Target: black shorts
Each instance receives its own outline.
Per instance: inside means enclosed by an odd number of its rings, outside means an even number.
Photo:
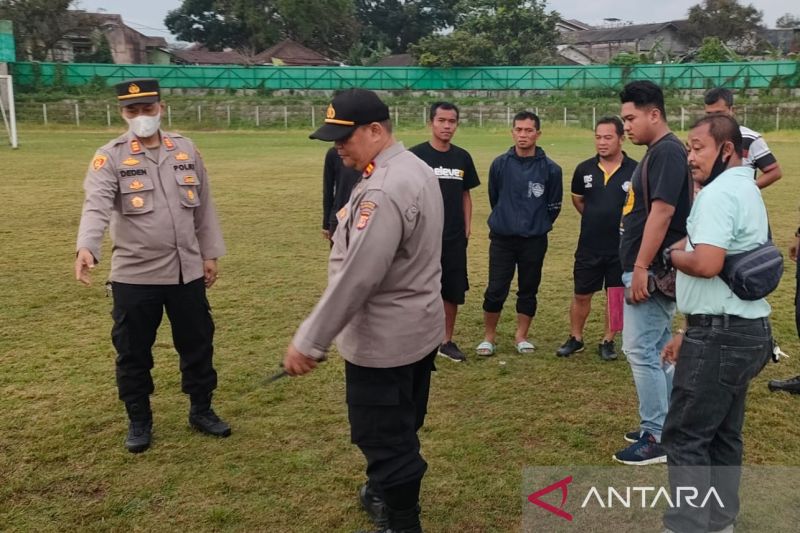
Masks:
[[[442,267],[441,286],[442,284],[441,292],[443,300],[455,304],[460,305],[465,302],[465,294],[469,289],[467,270],[467,241],[466,239],[455,241],[443,241],[441,263]]]
[[[590,294],[609,287],[617,287],[624,286],[621,279],[622,269],[618,254],[599,254],[578,249],[575,254],[574,273],[574,294]]]

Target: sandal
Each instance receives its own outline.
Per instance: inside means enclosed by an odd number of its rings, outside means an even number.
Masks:
[[[530,354],[534,352],[535,348],[534,344],[526,340],[516,343],[516,349],[519,354]]]
[[[477,355],[482,356],[493,356],[495,353],[496,345],[488,341],[484,340],[476,347],[476,351]]]

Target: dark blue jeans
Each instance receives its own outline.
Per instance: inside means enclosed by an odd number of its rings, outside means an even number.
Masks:
[[[771,327],[768,318],[749,320],[731,318],[732,323],[689,327],[683,339],[675,372],[669,408],[661,441],[667,452],[671,490],[675,501],[677,487],[695,487],[701,501],[713,486],[724,506],[717,505],[717,498],[710,498],[707,505],[695,507],[686,504],[666,510],[663,521],[666,528],[679,533],[703,532],[720,530],[734,522],[739,510],[738,494],[743,447],[742,434],[748,385],[770,359],[772,348]]]

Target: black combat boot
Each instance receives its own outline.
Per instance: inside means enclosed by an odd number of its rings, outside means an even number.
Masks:
[[[388,519],[388,526],[371,532],[359,532],[362,533],[423,533],[420,521],[420,506],[416,505],[410,509],[398,510],[387,507],[385,508]]]
[[[231,430],[230,426],[218,417],[211,407],[211,401],[212,395],[210,393],[201,395],[192,395],[188,421],[191,427],[203,433],[220,437],[227,437],[231,434]]]
[[[359,489],[359,500],[363,508],[375,525],[379,528],[385,528],[388,524],[388,520],[385,503],[382,497],[371,488],[368,481]]]
[[[133,402],[126,402],[125,404],[129,419],[129,428],[125,443],[127,450],[132,453],[141,453],[150,447],[152,435],[152,415],[148,396]]]

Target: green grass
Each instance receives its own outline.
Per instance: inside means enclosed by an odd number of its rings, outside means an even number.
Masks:
[[[187,426],[187,400],[181,392],[178,362],[166,322],[155,345],[154,447],[142,455],[127,454],[122,445],[126,429],[124,410],[116,398],[109,298],[102,287],[108,267],[109,246],[88,290],[73,281],[74,244],[81,208],[83,174],[96,148],[115,135],[116,131],[25,128],[17,152],[0,146],[0,244],[0,529],[24,531],[71,530],[97,531],[213,530],[297,532],[351,531],[368,526],[354,495],[363,478],[363,457],[349,442],[341,358],[334,357],[309,376],[262,386],[262,378],[275,371],[291,335],[325,288],[327,245],[319,236],[322,159],[326,145],[306,140],[307,132],[204,132],[191,135],[201,148],[208,167],[229,253],[221,262],[222,278],[209,293],[217,326],[218,411],[233,425],[233,437],[222,441],[194,434]],[[498,356],[457,365],[441,358],[433,380],[429,414],[420,438],[430,467],[423,486],[424,523],[429,531],[510,531],[519,529],[521,469],[533,465],[611,465],[611,454],[623,446],[622,435],[638,423],[636,395],[627,362],[601,363],[595,351],[603,329],[600,298],[587,326],[587,352],[567,360],[554,357],[554,351],[568,334],[568,307],[572,289],[572,260],[579,221],[566,193],[564,209],[551,235],[532,338],[538,346],[536,355],[523,357],[513,352],[513,311],[501,319]],[[747,464],[800,465],[800,429],[797,424],[798,398],[766,392],[766,380],[800,373],[800,347],[794,325],[794,264],[771,299],[776,335],[792,359],[766,368],[751,387],[745,431]],[[473,154],[483,183],[474,193],[475,212],[469,259],[471,290],[457,322],[456,339],[469,355],[482,336],[481,299],[486,282],[488,260],[486,174],[490,161],[511,144],[508,130],[462,130],[455,140]],[[799,132],[771,133],[769,143],[784,168],[784,178],[765,193],[777,242],[785,249],[798,223]],[[540,145],[563,167],[567,182],[576,164],[594,153],[590,131],[545,126]],[[398,136],[409,146],[428,137],[425,130],[401,130]]]

